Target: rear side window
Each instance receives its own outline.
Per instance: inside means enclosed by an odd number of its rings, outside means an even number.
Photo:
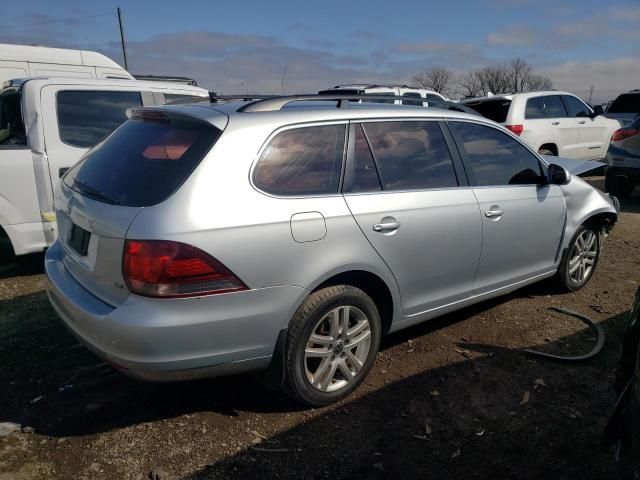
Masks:
[[[539,161],[533,154],[517,141],[510,136],[496,129],[487,126],[463,122],[450,122],[451,127],[466,154],[465,164],[471,184],[475,186],[493,186],[535,184],[540,182],[542,173]]]
[[[477,102],[466,103],[467,106],[473,109],[486,118],[487,118],[499,123],[505,123],[511,103],[511,100],[505,99],[498,99],[496,100],[488,100]]]
[[[568,112],[568,117],[588,117],[590,114],[590,110],[583,102],[572,96],[566,95],[562,96],[565,105]]]
[[[390,99],[378,99],[380,100],[372,99],[365,99],[367,100],[362,100],[363,102],[368,103],[394,104],[396,100]],[[388,92],[366,92],[364,93],[368,96],[374,97],[379,96],[393,96],[397,95],[394,92],[390,91]]]
[[[354,166],[349,190],[352,192],[368,192],[381,190],[381,186],[377,169],[367,138],[361,125],[355,125],[355,133]]]
[[[416,98],[420,100],[402,100],[402,104],[404,105],[419,106],[423,106],[423,103],[421,99],[422,98],[420,94],[415,92],[408,92],[401,95],[404,97]]]
[[[327,125],[289,129],[279,133],[272,139],[262,154],[254,170],[253,177],[254,184],[263,191],[277,195],[289,196],[330,194],[338,192],[345,144],[346,125]]]
[[[85,148],[94,146],[127,120],[126,109],[133,107],[138,107],[142,105],[140,92],[106,91],[59,91],[57,95],[57,107],[60,138],[62,142],[75,147]]]
[[[107,140],[88,152],[80,163],[74,166],[63,179],[66,185],[97,200],[120,205],[141,207],[153,205],[163,201],[179,188],[203,158],[218,138],[221,132],[210,124],[198,123],[187,120],[174,119],[170,121],[131,119],[114,132]]]
[[[372,150],[374,160],[377,166],[383,190],[403,190],[456,187],[458,183],[452,159],[443,134],[437,122],[400,121],[396,122],[382,122],[366,123],[362,125]]]
[[[629,93],[620,95],[616,98],[607,111],[607,113],[640,113],[640,93]]]
[[[531,98],[527,100],[525,112],[525,119],[560,118],[568,117],[563,103],[559,96],[555,95],[550,96],[543,96]]]

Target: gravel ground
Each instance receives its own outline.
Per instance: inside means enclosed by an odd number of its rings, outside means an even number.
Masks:
[[[0,438],[0,479],[84,479],[343,478],[425,478],[602,479],[611,477],[611,454],[599,450],[599,439],[614,401],[613,375],[627,312],[640,282],[640,196],[622,203],[624,212],[611,236],[606,240],[600,266],[587,288],[573,294],[556,294],[549,285],[539,284],[387,337],[372,372],[358,392],[337,405],[320,409],[303,409],[280,393],[267,390],[249,376],[170,384],[151,384],[134,381],[116,372],[75,342],[58,321],[43,292],[42,257],[31,258],[0,273],[0,422],[17,422],[23,429]],[[547,310],[553,304],[588,314],[603,326],[609,338],[599,357],[585,363],[565,364],[526,356],[521,349],[532,346],[549,352],[587,352],[596,340],[580,321]]]

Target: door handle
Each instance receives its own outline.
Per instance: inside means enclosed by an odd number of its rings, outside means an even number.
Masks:
[[[502,216],[504,212],[501,209],[493,208],[492,209],[485,211],[485,216],[489,218],[497,218]]]
[[[373,225],[373,230],[377,232],[389,231],[393,231],[398,229],[401,226],[400,222],[394,221],[395,222],[391,222],[381,223]]]
[[[582,120],[577,122],[580,124],[585,124],[586,122],[586,120]]]
[[[560,122],[559,121],[556,121],[552,122],[552,125],[557,126],[555,125],[559,125]]]

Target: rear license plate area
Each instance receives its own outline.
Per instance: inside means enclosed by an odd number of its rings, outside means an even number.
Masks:
[[[81,256],[86,256],[88,251],[88,247],[91,234],[87,231],[74,224],[72,226],[70,235],[68,243],[71,248]]]

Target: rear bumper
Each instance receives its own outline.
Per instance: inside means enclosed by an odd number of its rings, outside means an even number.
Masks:
[[[287,326],[296,308],[308,293],[304,288],[292,286],[276,287],[187,299],[154,299],[131,295],[120,305],[115,307],[102,301],[83,288],[69,273],[62,262],[63,250],[57,241],[47,252],[45,263],[48,295],[51,303],[63,322],[78,339],[98,355],[128,375],[145,380],[166,381],[216,376],[266,368],[273,354],[279,332]]]

